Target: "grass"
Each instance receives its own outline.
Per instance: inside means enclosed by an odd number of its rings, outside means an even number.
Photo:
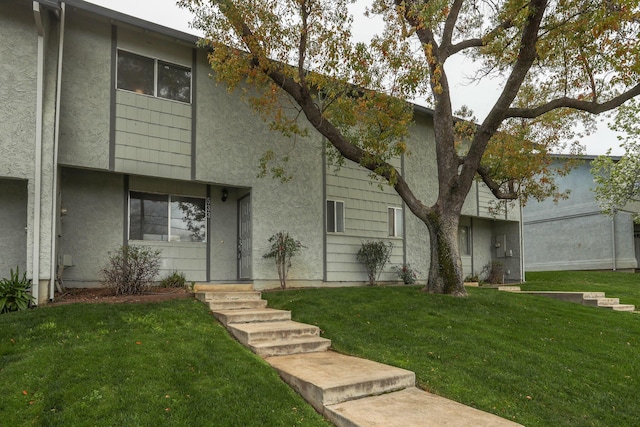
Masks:
[[[640,315],[583,306],[530,295],[501,292],[492,289],[470,288],[468,298],[461,299],[421,293],[418,286],[378,287],[311,289],[263,293],[270,306],[292,310],[295,320],[318,325],[337,351],[367,358],[414,371],[420,386],[427,390],[528,426],[635,426],[640,416],[638,393],[640,385]],[[640,276],[620,273],[559,273],[529,274],[525,289],[566,290],[603,290],[611,297],[622,297],[622,303],[640,303]]]
[[[176,300],[153,304],[75,304],[0,315],[0,425],[13,426],[206,426],[326,426],[330,425],[285,384],[267,364],[234,341],[209,313],[204,304],[191,300]]]

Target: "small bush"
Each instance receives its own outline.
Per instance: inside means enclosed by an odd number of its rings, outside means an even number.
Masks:
[[[19,267],[16,267],[16,271],[10,270],[10,278],[3,278],[0,282],[0,313],[4,313],[9,312],[23,310],[27,309],[34,301],[34,299],[30,292],[31,284],[31,280],[26,279],[26,274],[25,272],[21,278],[19,274]]]
[[[383,270],[391,255],[393,245],[389,242],[388,244],[381,241],[368,241],[363,243],[357,254],[357,260],[365,266],[369,281],[369,285],[374,285],[380,274]]]
[[[483,267],[482,273],[486,275],[486,282],[493,284],[504,284],[504,263],[495,260],[490,262]]]
[[[114,254],[110,256],[107,266],[102,269],[103,283],[106,287],[114,288],[116,295],[130,295],[143,293],[153,282],[159,271],[160,261],[160,251],[141,246],[121,246]]]
[[[271,243],[271,247],[269,251],[263,255],[263,258],[274,258],[277,267],[281,288],[286,288],[286,279],[291,265],[291,258],[303,247],[300,242],[290,237],[288,233],[281,231],[268,238],[269,243]]]
[[[160,286],[166,288],[180,288],[185,287],[186,282],[186,278],[183,272],[175,271],[166,277],[160,282]]]
[[[402,279],[404,284],[414,284],[416,281],[418,272],[411,267],[409,263],[401,266],[395,266],[394,268],[400,279]]]

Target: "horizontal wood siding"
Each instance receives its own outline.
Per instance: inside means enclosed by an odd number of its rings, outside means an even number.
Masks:
[[[391,258],[379,279],[380,281],[399,280],[392,267],[403,263],[403,238],[389,237],[388,228],[388,207],[402,208],[402,201],[393,188],[386,184],[380,185],[372,180],[364,169],[350,162],[336,172],[334,167],[328,166],[326,180],[327,199],[344,202],[344,233],[327,233],[326,261],[327,281],[367,281],[367,276],[364,266],[357,261],[356,255],[362,244],[369,240],[391,242],[393,246]],[[400,167],[400,160],[396,158],[397,167]]]

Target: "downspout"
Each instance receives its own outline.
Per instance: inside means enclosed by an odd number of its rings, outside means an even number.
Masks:
[[[612,264],[612,270],[615,271],[617,270],[616,255],[616,238],[615,233],[616,235],[615,218],[618,212],[614,211],[614,213],[612,217],[611,217],[612,239],[612,257],[613,255]]]
[[[57,234],[59,209],[57,208],[58,204],[58,154],[60,126],[60,113],[61,95],[62,73],[63,54],[65,27],[65,11],[66,3],[60,2],[60,26],[58,50],[57,75],[56,88],[56,97],[54,127],[53,167],[52,200],[52,211],[51,222],[52,226],[51,243],[51,278],[49,288],[49,295],[50,301],[54,301],[55,285],[57,278]]]
[[[35,140],[34,185],[33,246],[32,273],[32,295],[35,301],[35,305],[38,305],[39,300],[40,254],[41,210],[42,180],[42,155],[43,133],[44,61],[44,30],[40,8],[40,4],[36,1],[33,1],[33,12],[38,35],[37,44],[37,67],[36,90],[36,117]]]
[[[524,239],[524,229],[523,224],[524,220],[523,215],[523,209],[522,202],[519,202],[520,208],[520,227],[519,225],[520,231],[520,261],[521,281],[526,284],[525,269],[525,262]]]

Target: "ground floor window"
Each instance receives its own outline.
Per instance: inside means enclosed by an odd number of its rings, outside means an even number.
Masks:
[[[326,204],[327,212],[327,232],[337,232],[344,233],[344,202],[339,201],[327,200]]]
[[[388,209],[388,224],[389,236],[394,237],[403,237],[403,223],[402,208],[390,207]]]
[[[459,247],[461,255],[471,255],[471,235],[469,226],[459,226]]]
[[[129,240],[138,240],[196,242],[206,242],[206,221],[205,198],[199,198],[136,192],[131,191],[130,195],[129,212]]]

